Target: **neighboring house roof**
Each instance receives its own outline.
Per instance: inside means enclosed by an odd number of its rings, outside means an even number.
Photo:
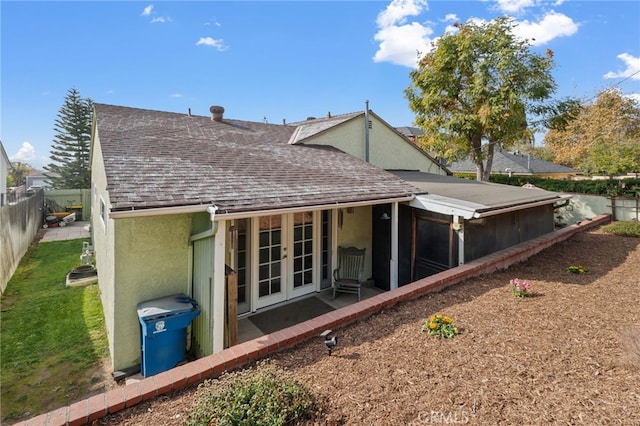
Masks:
[[[411,202],[411,206],[449,215],[459,215],[466,219],[477,218],[531,207],[536,205],[556,203],[570,197],[569,195],[538,189],[525,188],[458,178],[447,176],[410,171],[392,171],[395,175],[407,182],[421,189],[424,194],[420,194]]]
[[[218,205],[219,213],[253,211],[411,197],[417,189],[391,174],[332,147],[288,143],[298,128],[293,126],[224,119],[220,122],[206,117],[109,105],[94,103],[96,133],[102,153],[112,211],[210,204]]]
[[[0,161],[1,161],[8,165],[11,163],[9,158],[1,141],[0,142]]]
[[[549,162],[524,154],[518,152],[504,151],[497,150],[494,154],[492,165],[492,173],[506,173],[535,175],[536,174],[582,174],[581,172],[572,168]],[[470,159],[463,161],[455,162],[448,168],[454,172],[466,172],[475,173],[476,169],[476,165]]]
[[[417,138],[415,137],[420,136],[424,135],[424,133],[421,128],[415,127],[411,127],[405,126],[403,127],[398,127],[396,128],[398,132],[399,132],[403,135],[408,138]]]

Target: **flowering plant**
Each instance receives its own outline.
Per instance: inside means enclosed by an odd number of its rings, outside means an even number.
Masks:
[[[528,292],[532,287],[530,283],[526,281],[515,278],[510,281],[511,289],[512,292],[515,297],[524,297],[528,296]]]
[[[454,326],[452,318],[440,314],[436,314],[431,316],[424,324],[422,327],[422,331],[426,331],[431,335],[437,336],[441,338],[451,338],[458,334],[459,334],[459,329]]]
[[[581,274],[589,271],[582,266],[570,266],[567,268],[568,272],[576,274]]]

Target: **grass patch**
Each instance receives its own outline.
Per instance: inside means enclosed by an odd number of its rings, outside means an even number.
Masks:
[[[314,395],[294,379],[291,373],[266,362],[258,364],[255,370],[246,369],[224,374],[218,379],[205,381],[198,389],[194,406],[185,422],[187,426],[210,425],[262,425],[267,426],[296,424],[317,414],[318,409]]]
[[[621,236],[637,237],[640,238],[640,222],[634,221],[617,221],[603,227],[602,230],[605,232]]]
[[[78,264],[84,239],[47,242],[32,245],[21,261],[2,296],[0,324],[0,377],[2,385],[0,395],[3,420],[18,419],[35,415],[70,404],[85,397],[95,385],[94,373],[97,366],[109,358],[108,344],[98,285],[74,288],[65,288],[66,274]]]

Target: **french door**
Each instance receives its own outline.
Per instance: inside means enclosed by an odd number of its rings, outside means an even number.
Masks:
[[[253,309],[258,309],[315,291],[314,268],[315,251],[314,236],[314,212],[299,212],[286,214],[266,216],[253,219],[252,234],[253,260]]]

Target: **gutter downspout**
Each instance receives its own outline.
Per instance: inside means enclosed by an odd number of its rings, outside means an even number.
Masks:
[[[210,214],[211,227],[207,230],[194,235],[191,235],[189,239],[190,242],[210,237],[216,234],[218,229],[218,222],[215,221],[216,212],[218,211],[218,207],[214,204],[207,206],[205,211]]]

